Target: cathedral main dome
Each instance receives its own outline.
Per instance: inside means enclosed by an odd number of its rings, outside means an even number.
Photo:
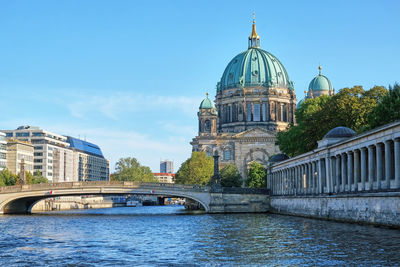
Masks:
[[[261,86],[264,87],[270,87],[283,88],[293,90],[293,84],[290,80],[286,70],[281,62],[272,54],[260,48],[260,37],[257,35],[255,21],[253,18],[252,32],[249,38],[249,46],[247,50],[239,54],[232,59],[226,67],[221,79],[217,86],[217,92],[230,88],[251,87]]]
[[[231,88],[253,86],[278,87],[283,88],[292,89],[292,83],[290,80],[286,70],[281,62],[272,54],[258,47],[249,47],[249,49],[234,57],[227,66],[218,85],[218,90],[223,90]]]

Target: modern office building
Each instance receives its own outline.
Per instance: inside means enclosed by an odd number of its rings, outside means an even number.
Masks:
[[[176,181],[174,180],[175,174],[173,173],[153,173],[153,174],[158,180],[158,182],[163,183],[173,183]]]
[[[47,131],[43,130],[38,127],[28,126],[21,126],[14,130],[2,130],[8,139],[13,139],[30,142],[34,148],[34,161],[33,172],[38,171],[51,182],[64,182],[77,181],[73,175],[73,164],[74,154],[73,150],[69,149],[69,144],[67,141],[67,137]]]
[[[74,152],[74,176],[80,181],[94,181],[109,180],[109,161],[105,159],[99,146],[89,142],[72,137],[67,136],[67,141],[70,147]]]
[[[6,138],[6,134],[2,132],[0,132],[0,171],[2,171],[5,167],[6,169],[6,165],[7,151],[6,146],[7,142]]]
[[[9,139],[7,143],[7,169],[11,171],[11,173],[15,174],[19,174],[21,171],[21,165],[23,161],[25,171],[32,173],[34,172],[34,146],[30,142],[17,140],[13,139]]]
[[[174,165],[173,161],[167,160],[165,160],[160,162],[160,173],[173,173],[174,171]]]

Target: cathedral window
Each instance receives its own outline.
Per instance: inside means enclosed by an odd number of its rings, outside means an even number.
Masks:
[[[263,103],[262,106],[262,119],[263,121],[267,121],[266,112],[266,103]]]
[[[210,132],[211,130],[211,121],[210,120],[206,120],[205,123],[205,130],[206,132]]]
[[[249,102],[248,101],[246,105],[247,107],[247,121],[251,121],[251,116],[252,118],[251,114],[252,116],[251,111],[251,103]]]
[[[224,160],[227,161],[231,160],[231,150],[228,149],[224,151]]]
[[[260,104],[253,104],[253,121],[260,121]]]
[[[228,106],[229,112],[228,116],[229,114],[229,122],[232,122],[232,116],[233,118],[232,113],[232,106],[230,105]]]

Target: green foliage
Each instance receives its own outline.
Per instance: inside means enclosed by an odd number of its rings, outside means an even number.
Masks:
[[[226,187],[241,187],[242,183],[242,178],[240,174],[236,165],[232,164],[227,164],[222,168],[220,172],[221,182],[221,186]]]
[[[154,176],[149,167],[141,165],[135,158],[128,157],[126,158],[121,158],[116,164],[116,172],[112,176],[112,180],[119,181],[130,181],[151,182],[159,182]]]
[[[213,174],[214,163],[213,162],[213,157],[207,156],[205,152],[192,152],[191,157],[184,162],[176,174],[175,179],[175,183],[182,184],[192,184],[205,185],[209,183]]]
[[[375,128],[382,125],[398,120],[400,120],[400,85],[395,83],[394,87],[390,86],[388,94],[384,96],[374,110],[369,114],[368,119],[369,125],[369,129]]]
[[[250,163],[250,167],[248,170],[247,174],[247,178],[245,182],[246,186],[252,188],[265,188],[266,186],[266,171],[264,167],[259,163],[254,161]]]
[[[27,184],[33,184],[48,183],[48,180],[44,177],[43,177],[39,171],[37,171],[33,174],[29,173],[31,172],[26,172],[26,178]]]
[[[331,97],[327,96],[323,96],[312,99],[306,99],[295,112],[297,125],[291,125],[288,130],[277,134],[277,141],[281,151],[291,157],[313,150],[317,147],[317,141],[322,139],[327,132],[335,127],[342,126],[348,127],[358,132],[364,131],[368,122],[367,117],[387,93],[387,90],[381,86],[376,86],[366,92],[361,86],[356,86],[352,88],[343,88],[335,95]]]
[[[0,186],[9,186],[16,185],[18,177],[18,176],[13,174],[7,169],[3,169],[0,173]]]

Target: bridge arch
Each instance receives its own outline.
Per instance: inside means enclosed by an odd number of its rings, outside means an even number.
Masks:
[[[163,186],[163,184],[159,184],[124,182],[83,182],[79,183],[68,183],[18,186],[13,188],[7,188],[11,190],[0,190],[0,213],[30,213],[33,206],[37,202],[47,198],[66,196],[99,195],[118,195],[137,194],[144,195],[167,196],[188,198],[198,202],[203,206],[207,213],[210,209],[210,194],[208,188],[200,188],[177,185],[173,185]]]

